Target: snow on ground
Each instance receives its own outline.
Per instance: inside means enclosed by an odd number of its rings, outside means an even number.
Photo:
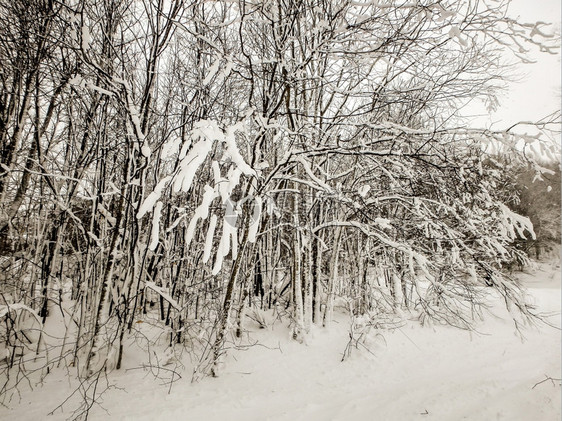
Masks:
[[[90,413],[90,420],[291,420],[503,420],[540,421],[559,420],[561,416],[561,381],[543,381],[548,376],[559,380],[561,376],[561,330],[545,326],[523,330],[524,341],[518,336],[506,312],[495,306],[492,315],[479,325],[478,333],[458,330],[446,326],[422,327],[412,322],[399,329],[381,332],[383,336],[372,336],[369,347],[373,354],[355,349],[346,361],[340,362],[349,337],[346,317],[342,315],[330,331],[316,329],[304,345],[290,340],[287,327],[277,321],[270,330],[259,330],[248,323],[249,337],[261,345],[231,352],[222,377],[204,379],[198,383],[191,383],[189,371],[170,388],[131,358],[124,370],[110,374],[109,379],[116,386],[102,395],[99,406],[94,406]],[[46,417],[72,390],[61,371],[48,376],[44,386],[22,394],[20,402],[14,401],[0,409],[0,419],[27,420],[64,420],[72,416],[72,401],[51,416]],[[542,263],[530,271],[519,275],[541,312],[549,315],[550,322],[560,327],[561,292],[559,264]]]

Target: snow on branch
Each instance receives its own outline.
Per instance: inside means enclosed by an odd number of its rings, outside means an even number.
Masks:
[[[236,133],[246,131],[243,122],[222,129],[216,121],[202,120],[195,123],[188,140],[183,146],[178,157],[179,161],[176,172],[161,179],[140,206],[136,217],[140,219],[156,206],[153,219],[150,244],[149,249],[154,250],[158,242],[159,223],[162,204],[160,198],[165,188],[171,187],[173,193],[188,192],[194,183],[198,170],[203,166],[214,147],[218,144],[217,150],[222,152],[222,159],[211,161],[209,169],[213,175],[214,185],[204,185],[201,201],[189,219],[185,237],[187,247],[193,240],[199,220],[206,220],[209,216],[212,203],[215,199],[220,198],[225,212],[222,228],[222,234],[217,251],[212,273],[216,274],[220,271],[224,257],[232,250],[232,256],[236,255],[238,245],[236,223],[241,211],[239,204],[231,199],[234,189],[239,185],[242,174],[249,177],[256,176],[255,170],[248,165],[238,149],[236,142]],[[212,215],[205,240],[204,263],[210,259],[214,235],[219,217]],[[250,239],[255,239],[261,214],[261,200],[256,198],[254,209],[254,222],[250,227]],[[187,215],[183,214],[166,230],[170,233]],[[221,176],[221,164],[228,169],[226,176]]]
[[[145,287],[150,289],[157,293],[159,295],[165,300],[175,309],[178,311],[181,311],[181,308],[177,302],[168,294],[164,288],[157,286],[155,283],[147,281],[145,283]]]
[[[141,219],[145,214],[153,209],[156,202],[159,200],[163,190],[167,185],[170,181],[172,177],[168,176],[160,180],[160,181],[153,190],[147,197],[141,205],[137,213],[137,219]]]
[[[193,216],[188,226],[187,232],[185,237],[186,247],[190,247],[189,246],[193,238],[196,226],[199,219],[203,220],[207,218],[209,214],[209,208],[212,202],[218,195],[215,189],[214,189],[208,185],[204,187],[204,192],[201,204],[196,208]]]
[[[160,200],[156,205],[154,211],[152,225],[150,242],[148,246],[149,250],[154,251],[158,244],[159,234],[159,230],[161,214],[163,204]]]
[[[3,318],[11,312],[13,311],[16,312],[19,310],[25,311],[31,314],[41,326],[42,322],[38,314],[31,308],[23,304],[19,303],[14,303],[12,304],[8,303],[5,305],[0,305],[0,319]]]
[[[536,240],[536,235],[533,229],[533,225],[528,217],[522,216],[512,211],[506,206],[500,203],[499,205],[501,212],[502,231],[512,240],[517,238],[517,234],[521,239],[526,239],[524,232],[527,231],[531,234],[533,240]]]
[[[310,178],[327,192],[327,193],[332,194],[333,192],[332,188],[327,184],[314,175],[314,174],[309,164],[304,157],[305,156],[300,155],[298,157],[297,155],[297,160],[303,167],[306,172]]]
[[[248,237],[248,241],[253,244],[256,240],[257,232],[259,228],[260,221],[262,210],[262,200],[260,197],[256,197],[253,211],[252,220],[249,228]]]

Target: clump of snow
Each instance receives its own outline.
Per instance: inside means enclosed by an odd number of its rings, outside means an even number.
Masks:
[[[510,210],[507,206],[500,204],[501,215],[502,229],[506,232],[510,239],[516,239],[517,235],[521,238],[526,239],[524,232],[527,231],[532,235],[532,239],[536,239],[536,235],[533,229],[533,225],[528,217],[522,216]]]
[[[358,194],[362,197],[364,198],[367,195],[371,188],[369,185],[364,185],[358,189]]]
[[[259,196],[254,199],[254,204],[252,217],[251,222],[248,233],[248,242],[253,243],[256,241],[256,237],[259,227],[262,210],[262,200]]]
[[[177,302],[177,301],[172,298],[166,290],[165,288],[157,286],[155,283],[146,281],[148,282],[145,282],[145,287],[150,289],[157,293],[158,294],[169,303],[177,310],[180,312],[181,308]]]
[[[216,190],[209,186],[207,184],[204,188],[204,192],[202,201],[200,205],[196,208],[193,216],[188,226],[187,231],[185,237],[186,244],[186,248],[188,248],[193,238],[195,231],[196,226],[199,219],[206,219],[209,214],[209,207],[217,195]]]
[[[115,226],[116,224],[116,218],[107,210],[103,204],[104,203],[99,203],[98,206],[98,210],[103,217],[107,220],[110,225]]]
[[[148,144],[145,140],[141,148],[141,152],[142,154],[145,158],[149,158],[151,155],[151,150]]]
[[[142,218],[145,214],[153,209],[155,204],[160,198],[163,190],[167,185],[171,179],[171,176],[167,176],[160,180],[152,192],[151,192],[140,206],[136,216],[138,219]]]
[[[203,86],[205,86],[209,84],[215,75],[218,71],[220,66],[220,62],[221,62],[220,58],[217,58],[213,63],[209,69],[207,74],[203,81]]]
[[[226,150],[225,155],[229,157],[235,164],[238,169],[244,174],[248,176],[255,176],[256,174],[254,170],[246,163],[244,159],[241,155],[236,144],[235,139],[235,132],[242,129],[244,127],[240,124],[236,124],[236,125],[228,127],[226,130],[226,134],[224,137],[224,141],[226,144]]]
[[[245,125],[241,122],[223,129],[213,120],[202,120],[194,124],[189,141],[184,143],[178,157],[179,162],[177,171],[173,174],[163,178],[143,202],[137,213],[137,218],[141,218],[154,208],[156,202],[160,199],[163,189],[171,184],[173,193],[187,192],[191,187],[197,173],[208,157],[216,142],[222,142],[225,146],[221,162],[229,166],[226,177],[222,178],[219,160],[213,160],[210,165],[215,183],[214,187],[205,186],[201,204],[197,207],[189,222],[185,236],[187,247],[192,242],[199,219],[205,220],[208,216],[211,203],[215,198],[220,196],[226,207],[226,216],[223,225],[223,231],[215,259],[213,274],[219,273],[223,260],[232,249],[232,258],[236,257],[238,242],[236,227],[236,221],[241,211],[238,205],[233,203],[231,197],[235,189],[239,184],[242,175],[249,176],[256,176],[255,170],[248,165],[241,154],[236,144],[236,133],[245,131]],[[212,236],[218,221],[214,218],[208,231],[206,240],[205,261],[210,258],[212,241]],[[134,106],[130,106],[130,115],[135,131],[140,131],[138,115]],[[156,237],[155,227],[160,227],[156,221],[159,217],[153,220],[152,233],[150,245],[155,245]],[[188,214],[184,213],[177,218],[167,231],[174,229]],[[251,225],[251,239],[255,240],[257,226]],[[179,145],[178,140],[169,145],[170,150],[175,150]],[[256,199],[256,209],[261,213],[261,199]],[[143,153],[149,153],[149,149],[145,142],[146,147]],[[259,219],[259,213],[254,217]]]
[[[180,144],[181,144],[181,140],[179,137],[175,137],[165,142],[162,147],[161,154],[162,159],[167,159],[174,155],[174,154],[178,153]]]
[[[196,173],[200,166],[205,160],[212,147],[212,139],[204,138],[194,144],[180,164],[178,174],[174,177],[173,190],[175,194],[181,190],[187,192],[190,188]]]
[[[236,223],[240,209],[231,201],[226,201],[226,211],[227,218],[224,219],[223,224],[223,230],[216,254],[215,261],[212,271],[212,275],[217,275],[222,267],[223,259],[227,256],[231,249],[231,242],[233,247],[232,252],[233,259],[236,255],[237,239]]]
[[[110,91],[102,88],[90,82],[89,83],[85,83],[85,87],[86,86],[89,88],[102,94],[102,95],[113,96],[113,92]]]
[[[206,236],[204,251],[203,258],[203,263],[206,264],[211,256],[211,252],[212,248],[214,235],[218,217],[216,215],[212,215],[209,223],[209,227]]]
[[[89,47],[91,40],[91,34],[89,29],[87,25],[83,25],[81,29],[81,46],[82,50],[86,51]]]
[[[158,245],[159,235],[159,230],[161,214],[163,203],[159,201],[156,205],[154,209],[152,224],[151,233],[151,237],[150,242],[148,246],[149,250],[154,251]]]
[[[461,36],[461,32],[460,28],[456,25],[452,25],[448,34],[450,38],[456,38],[461,45],[463,46],[467,46],[468,44],[466,40]]]

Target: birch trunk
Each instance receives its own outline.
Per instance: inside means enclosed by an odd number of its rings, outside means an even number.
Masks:
[[[244,232],[237,256],[232,267],[222,308],[222,313],[219,322],[217,333],[213,347],[213,359],[211,373],[213,377],[218,377],[224,364],[224,359],[226,352],[224,349],[224,344],[231,322],[231,312],[233,305],[233,298],[242,261],[247,244],[249,225],[250,221],[248,217],[245,217],[244,226]]]
[[[328,328],[331,324],[333,319],[333,313],[335,289],[335,284],[338,279],[338,270],[339,250],[342,231],[343,227],[338,226],[335,232],[334,245],[332,253],[332,260],[330,266],[330,271],[328,285],[328,293],[326,309],[324,316],[324,326]]]
[[[303,274],[302,278],[304,282],[304,307],[303,311],[304,315],[304,327],[306,332],[309,333],[312,325],[313,317],[313,293],[311,271],[312,254],[310,240],[311,239],[307,238],[307,243],[303,254],[304,258],[303,263]]]
[[[293,206],[293,217],[295,229],[294,233],[293,252],[293,269],[292,273],[293,289],[293,329],[292,336],[294,340],[301,341],[303,340],[304,320],[302,277],[302,261],[301,257],[302,243],[300,228],[300,218],[299,214],[300,208],[300,197],[297,193],[294,197]]]

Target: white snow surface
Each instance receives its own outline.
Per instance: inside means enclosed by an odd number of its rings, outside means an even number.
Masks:
[[[477,420],[542,421],[559,420],[561,415],[561,381],[543,381],[546,376],[561,379],[561,330],[546,326],[523,330],[524,340],[517,336],[506,311],[502,309],[499,297],[491,297],[492,313],[471,333],[445,326],[423,327],[413,321],[407,321],[401,329],[373,331],[368,345],[371,353],[357,349],[342,363],[342,354],[348,341],[349,319],[341,309],[329,331],[315,326],[303,345],[291,340],[288,326],[265,314],[270,323],[269,328],[260,330],[258,324],[250,320],[245,323],[245,334],[238,350],[230,350],[222,377],[205,379],[191,384],[189,367],[179,373],[183,376],[171,386],[161,379],[155,380],[149,369],[142,368],[143,356],[141,350],[130,347],[125,352],[123,369],[109,373],[109,381],[117,387],[105,392],[90,412],[89,420],[289,420]],[[63,420],[71,417],[71,400],[51,416],[45,416],[67,397],[72,391],[64,370],[60,369],[48,376],[44,384],[33,391],[23,391],[19,402],[16,398],[0,409],[0,419],[25,420]],[[540,311],[549,315],[549,321],[560,328],[560,263],[543,263],[519,276]],[[244,346],[256,342],[257,346]]]

